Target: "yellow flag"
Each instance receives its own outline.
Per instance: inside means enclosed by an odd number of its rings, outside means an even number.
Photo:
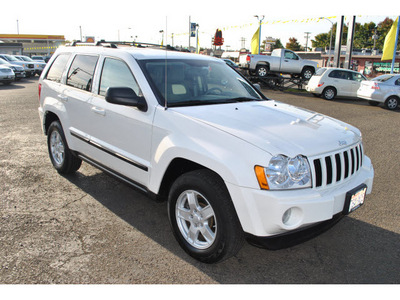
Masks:
[[[398,23],[398,17],[397,17],[390,30],[386,36],[383,49],[383,54],[381,60],[381,61],[388,60],[392,60],[393,58],[394,50],[395,46],[396,34]]]
[[[259,54],[259,26],[257,30],[254,34],[251,41],[251,54]]]

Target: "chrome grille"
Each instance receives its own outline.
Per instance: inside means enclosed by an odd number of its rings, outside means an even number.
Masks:
[[[312,165],[313,171],[313,187],[317,188],[322,187],[329,186],[338,182],[344,181],[355,175],[359,170],[362,166],[363,160],[363,148],[361,143],[355,146],[347,149],[347,150],[329,155],[313,159]]]

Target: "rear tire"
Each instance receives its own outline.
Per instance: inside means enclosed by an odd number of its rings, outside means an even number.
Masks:
[[[171,188],[168,199],[168,214],[173,233],[180,245],[189,255],[198,260],[205,263],[215,263],[226,259],[236,254],[242,247],[244,240],[244,234],[234,208],[227,189],[222,179],[213,172],[208,170],[203,169],[189,172],[182,175],[174,182]]]
[[[304,80],[308,80],[311,79],[311,78],[315,72],[312,68],[308,67],[307,67],[302,70],[301,76]]]
[[[398,107],[399,103],[399,98],[395,97],[396,96],[392,96],[388,98],[385,102],[385,107],[390,110],[394,110]]]
[[[266,65],[258,65],[256,69],[256,72],[257,76],[263,78],[267,76],[269,72],[269,67]]]
[[[335,88],[331,87],[328,87],[324,89],[322,93],[322,97],[326,100],[333,100],[336,96],[337,93]]]
[[[81,167],[82,160],[75,156],[69,148],[64,134],[63,129],[59,121],[55,121],[51,123],[48,129],[47,134],[48,151],[49,153],[50,159],[55,169],[61,174],[70,174],[75,172]]]

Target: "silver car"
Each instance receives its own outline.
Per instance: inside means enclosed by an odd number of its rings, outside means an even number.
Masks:
[[[4,65],[0,65],[0,82],[7,85],[11,83],[15,80],[15,75],[12,69]]]
[[[4,66],[12,69],[15,75],[15,80],[19,80],[26,77],[25,69],[21,65],[13,64],[0,58],[0,66]]]
[[[399,105],[400,101],[400,75],[390,74],[386,74],[377,77],[369,81],[362,81],[360,87],[357,92],[357,97],[364,99],[369,100],[369,104],[375,106],[380,103],[384,103],[384,105],[387,109],[392,110],[396,109]]]
[[[32,60],[30,57],[22,55],[15,55],[13,56],[22,61],[28,62],[34,64],[35,74],[39,74],[39,77],[43,70],[46,65],[46,63],[44,62]]]

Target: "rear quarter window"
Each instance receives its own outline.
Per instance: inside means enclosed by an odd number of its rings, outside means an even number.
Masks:
[[[320,68],[320,70],[319,68],[313,76],[321,76],[325,73],[326,69],[327,68]]]
[[[70,56],[70,54],[64,53],[57,56],[57,57],[53,62],[45,78],[45,79],[56,82],[60,83],[61,82],[61,78],[66,66]]]

